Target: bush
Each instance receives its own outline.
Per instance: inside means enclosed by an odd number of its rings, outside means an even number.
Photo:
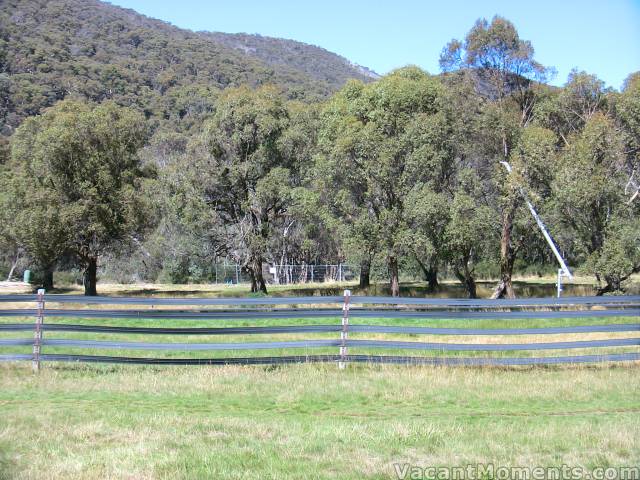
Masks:
[[[497,260],[482,260],[477,263],[475,268],[477,280],[492,280],[500,277],[500,268],[499,264]]]

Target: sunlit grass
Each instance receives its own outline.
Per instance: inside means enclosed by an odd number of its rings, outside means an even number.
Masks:
[[[312,478],[393,478],[393,462],[408,462],[424,466],[493,462],[499,465],[580,465],[590,468],[599,465],[637,465],[640,460],[640,378],[637,365],[583,367],[498,369],[352,366],[340,372],[335,365],[305,365],[281,367],[155,367],[64,365],[50,366],[34,376],[28,366],[0,365],[0,478],[196,478],[256,478],[287,479]]]

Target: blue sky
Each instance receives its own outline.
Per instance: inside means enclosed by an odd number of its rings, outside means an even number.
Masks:
[[[558,74],[552,83],[559,85],[564,83],[570,70],[575,67],[598,75],[609,86],[619,89],[629,73],[640,70],[640,0],[538,0],[440,1],[399,0],[389,1],[367,0],[326,0],[311,2],[288,0],[261,1],[253,0],[234,1],[230,0],[114,0],[110,3],[133,9],[148,16],[167,21],[179,27],[195,30],[254,33],[297,40],[323,47],[382,74],[407,64],[417,64],[431,73],[437,73],[439,53],[446,42],[453,38],[463,38],[478,17],[490,18],[498,13],[515,23],[522,39],[531,40],[536,51],[536,59],[545,65],[556,67]]]

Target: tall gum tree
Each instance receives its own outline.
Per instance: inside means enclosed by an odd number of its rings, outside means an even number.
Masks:
[[[628,176],[624,151],[624,136],[616,129],[613,119],[600,112],[596,112],[587,121],[582,131],[570,137],[568,146],[562,151],[558,172],[552,185],[554,205],[561,225],[573,234],[575,251],[585,263],[585,269],[594,274],[600,284],[598,294],[620,291],[625,280],[640,270],[640,258],[638,254],[640,233],[635,206],[628,204],[624,189]]]
[[[49,198],[52,205],[58,205],[56,227],[68,232],[65,247],[76,256],[83,271],[85,295],[96,295],[98,258],[115,243],[125,240],[144,223],[144,212],[139,196],[139,182],[143,174],[137,153],[147,139],[148,129],[143,116],[135,110],[118,106],[113,101],[97,105],[74,101],[62,101],[46,111],[43,115],[28,119],[17,131],[12,141],[12,161],[27,167],[33,178],[33,186],[41,200]],[[46,219],[45,206],[40,202],[41,211],[34,218]],[[38,208],[37,204],[29,208]]]
[[[625,138],[625,151],[630,178],[626,186],[626,192],[630,199],[630,202],[639,202],[640,195],[638,185],[640,185],[640,72],[635,72],[626,79],[621,93],[616,96],[615,100],[614,109],[615,117]]]
[[[594,75],[573,70],[563,88],[550,95],[536,107],[536,122],[553,131],[558,137],[559,154],[557,164],[546,170],[552,173],[550,205],[560,244],[571,253],[571,260],[583,266],[583,270],[594,275],[598,283],[598,294],[622,291],[624,281],[640,269],[638,258],[638,239],[637,204],[632,201],[635,189],[633,178],[638,176],[638,157],[640,114],[640,84],[637,73],[629,77],[620,93],[611,91]]]
[[[262,272],[263,264],[267,259],[271,239],[275,236],[274,227],[286,216],[293,201],[293,189],[300,181],[300,162],[296,161],[297,151],[290,136],[285,135],[290,124],[290,115],[286,104],[276,88],[268,86],[255,90],[245,87],[226,90],[220,97],[215,114],[204,126],[203,134],[194,150],[191,176],[188,182],[194,189],[196,202],[203,202],[208,208],[217,232],[214,236],[222,252],[235,259],[249,275],[253,292],[267,292],[267,286]]]
[[[570,73],[567,81],[562,89],[555,90],[546,95],[535,107],[535,114],[536,122],[554,131],[561,141],[561,146],[568,146],[570,136],[581,132],[590,118],[598,112],[607,112],[609,108],[609,96],[611,92],[606,89],[604,82],[594,75],[573,69]]]
[[[493,211],[489,207],[477,204],[475,197],[461,188],[456,192],[451,205],[451,218],[447,224],[444,237],[445,241],[444,249],[449,259],[454,275],[465,288],[468,298],[477,298],[475,266],[477,262],[484,254],[491,237],[487,235],[487,231],[494,221]]]
[[[502,17],[496,16],[489,22],[485,19],[479,19],[465,37],[464,41],[454,39],[445,46],[440,57],[440,66],[445,73],[463,69],[474,77],[477,91],[489,101],[486,107],[490,128],[488,139],[494,138],[496,143],[488,148],[496,153],[487,158],[495,162],[508,160],[519,129],[524,128],[531,121],[538,96],[538,87],[535,82],[544,80],[552,72],[534,60],[534,49],[530,42],[520,38],[513,24]],[[499,199],[494,202],[499,209],[502,222],[500,244],[500,280],[493,293],[493,298],[515,297],[512,282],[513,268],[517,251],[517,242],[513,238],[515,221],[523,201],[512,188],[498,186]],[[498,182],[502,176],[499,172],[497,176]]]
[[[406,215],[406,201],[411,190],[427,182],[432,172],[431,167],[440,154],[440,144],[426,149],[424,126],[432,123],[438,126],[437,115],[442,109],[443,88],[440,82],[416,67],[408,67],[393,72],[377,82],[367,85],[357,82],[351,82],[335,95],[323,112],[323,126],[319,139],[321,154],[318,161],[323,163],[331,191],[332,206],[344,220],[347,227],[355,239],[364,232],[374,236],[378,251],[384,255],[388,268],[392,296],[399,296],[399,261],[408,253],[409,233]],[[369,223],[372,228],[364,228]]]

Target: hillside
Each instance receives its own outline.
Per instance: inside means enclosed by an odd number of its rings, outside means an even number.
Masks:
[[[350,77],[365,79],[371,78],[367,71],[352,65],[345,59],[319,48],[287,40],[253,38],[251,45],[258,43],[262,45],[241,50],[231,40],[247,36],[198,33],[182,29],[128,10],[95,0],[3,0],[0,15],[0,132],[7,137],[26,116],[38,114],[43,109],[66,97],[78,97],[98,101],[113,99],[121,104],[139,106],[149,118],[174,121],[178,128],[188,128],[194,118],[211,109],[218,90],[246,83],[253,86],[268,83],[280,85],[289,98],[312,101],[324,98],[337,89]]]
[[[378,79],[379,75],[367,68],[352,63],[345,58],[319,47],[291,40],[264,36],[255,34],[251,35],[243,33],[233,34],[218,32],[199,32],[204,36],[229,47],[240,51],[265,63],[274,67],[284,66],[294,68],[319,81],[325,82],[332,86],[339,86],[343,84],[349,79],[354,78],[366,81]]]

